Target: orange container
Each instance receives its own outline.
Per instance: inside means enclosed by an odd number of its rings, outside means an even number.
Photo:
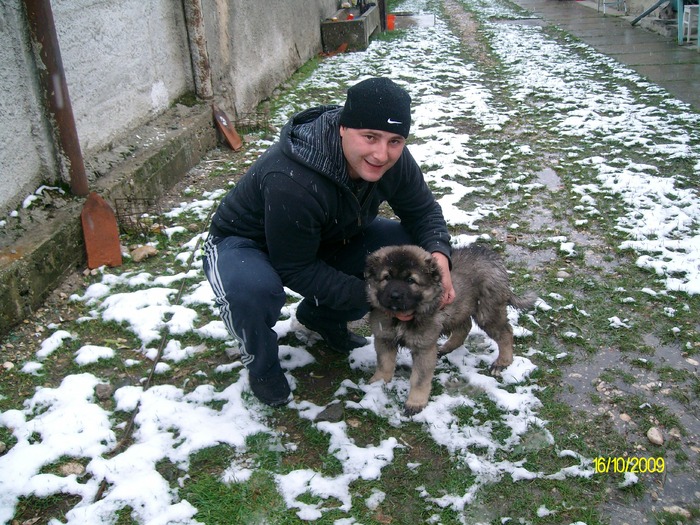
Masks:
[[[391,31],[395,29],[395,21],[396,15],[392,14],[388,14],[386,22],[387,22],[387,30]]]

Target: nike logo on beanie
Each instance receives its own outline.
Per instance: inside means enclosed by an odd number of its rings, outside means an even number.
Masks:
[[[388,120],[387,118],[387,123],[390,124],[402,124],[402,122],[400,121],[396,121],[389,118]]]

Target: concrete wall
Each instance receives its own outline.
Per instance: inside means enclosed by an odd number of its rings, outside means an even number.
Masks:
[[[320,21],[334,13],[340,4],[340,0],[292,1],[269,0],[243,1],[216,0],[216,9],[208,2],[204,3],[208,50],[212,67],[212,80],[215,97],[223,99],[237,114],[251,111],[298,68],[321,50]]]
[[[193,82],[182,3],[169,0],[121,0],[117,2],[104,2],[92,0],[52,0],[52,7],[77,129],[83,151],[87,153],[106,144],[127,129],[133,127],[160,113],[182,94],[193,89]]]
[[[8,205],[34,191],[43,178],[51,178],[50,173],[55,170],[50,138],[39,102],[32,58],[29,53],[28,42],[18,2],[4,2],[0,3],[0,208],[4,213],[0,217],[0,221],[4,220]]]
[[[161,114],[180,97],[195,90],[183,0],[124,0],[108,2],[101,0],[50,0],[80,144],[86,160],[115,145],[132,130]],[[215,102],[232,116],[251,111],[298,68],[321,50],[320,21],[338,9],[339,0],[200,0]],[[41,184],[53,185],[61,182],[56,167],[55,150],[38,83],[22,0],[1,0],[0,5],[0,236],[6,216]],[[88,180],[93,181],[102,173],[92,172],[88,161]]]

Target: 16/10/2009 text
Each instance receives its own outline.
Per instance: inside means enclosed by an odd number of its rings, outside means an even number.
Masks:
[[[636,474],[653,473],[664,473],[665,465],[664,457],[621,457],[596,457],[593,461],[596,473],[632,473]]]

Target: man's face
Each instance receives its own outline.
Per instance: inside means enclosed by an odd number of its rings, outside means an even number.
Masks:
[[[342,149],[348,165],[348,171],[351,178],[355,180],[361,179],[370,182],[376,182],[395,164],[401,155],[405,144],[405,138],[401,135],[379,130],[349,128],[341,126],[340,133],[342,140]]]

